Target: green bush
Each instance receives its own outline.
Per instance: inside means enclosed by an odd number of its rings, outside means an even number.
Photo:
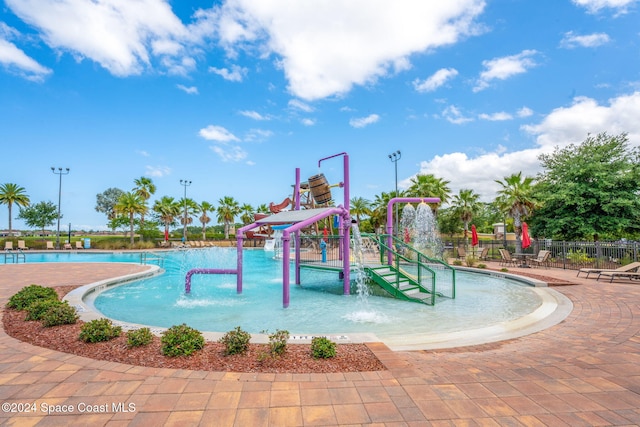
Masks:
[[[40,300],[51,299],[58,300],[58,295],[54,289],[33,284],[23,288],[11,297],[7,303],[7,307],[19,310],[25,310],[33,303]]]
[[[26,308],[27,314],[25,320],[29,321],[38,320],[42,320],[45,314],[52,306],[56,305],[60,305],[63,303],[56,299],[45,299],[41,300],[38,300],[34,302]]]
[[[72,324],[76,323],[78,316],[74,307],[72,307],[65,301],[59,304],[52,304],[49,308],[42,316],[43,326],[48,327],[58,326],[59,325]]]
[[[228,332],[218,341],[225,345],[225,353],[228,355],[245,353],[248,349],[249,344],[251,336],[248,332],[244,331],[238,326],[233,330]]]
[[[102,318],[100,319],[96,319],[84,324],[81,329],[79,338],[83,341],[89,343],[108,341],[121,335],[122,328],[119,326],[115,326],[110,319]]]
[[[127,340],[127,344],[129,348],[138,347],[147,345],[151,343],[153,339],[153,335],[151,331],[148,327],[144,327],[136,330],[131,330],[126,333]]]
[[[487,265],[483,263],[481,263],[477,265],[477,268],[484,269],[488,268],[487,267]]]
[[[314,359],[323,358],[331,358],[336,356],[336,344],[327,338],[325,337],[314,337],[312,340],[311,347],[312,355]]]
[[[285,330],[276,330],[276,332],[269,335],[269,341],[270,351],[273,356],[278,356],[284,354],[286,350],[287,342],[290,336],[289,331]]]
[[[181,325],[175,325],[163,332],[161,340],[162,346],[162,354],[170,357],[183,356],[187,356],[204,347],[205,341],[201,332],[188,326],[184,323]]]

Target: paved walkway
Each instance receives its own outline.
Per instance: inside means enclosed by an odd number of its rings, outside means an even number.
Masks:
[[[640,425],[640,286],[629,281],[616,281],[611,284],[575,278],[575,272],[539,269],[524,271],[556,277],[574,285],[555,287],[573,301],[573,311],[563,322],[541,332],[505,342],[446,350],[393,352],[381,343],[371,346],[388,371],[335,374],[255,374],[191,371],[140,367],[94,360],[32,346],[13,339],[0,330],[0,424],[26,426],[118,425],[307,426],[359,425],[398,426],[498,426],[565,426]],[[0,265],[0,304],[23,286],[34,283],[45,285],[83,284],[144,269],[139,265],[95,264],[29,264],[25,265]],[[49,416],[44,410],[58,411]],[[20,414],[7,411],[20,409]]]

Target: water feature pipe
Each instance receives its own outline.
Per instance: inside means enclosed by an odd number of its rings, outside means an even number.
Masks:
[[[336,157],[343,156],[343,195],[343,207],[341,215],[342,223],[340,228],[341,234],[341,239],[343,251],[343,272],[344,276],[343,287],[343,295],[350,295],[350,228],[351,224],[350,211],[350,187],[349,156],[345,151],[334,155],[323,158],[318,161],[318,167],[320,167],[321,163],[325,160],[331,159]]]
[[[388,237],[387,238],[387,246],[392,249],[393,246],[392,236],[393,232],[393,205],[396,203],[440,203],[441,200],[438,198],[415,198],[397,197],[392,199],[388,202],[387,213],[387,224],[386,229]],[[388,250],[387,257],[388,261],[388,265],[392,265],[393,261],[392,252]]]
[[[243,276],[242,272],[243,264],[243,240],[245,232],[260,226],[261,225],[257,223],[253,223],[239,228],[236,232],[236,238],[237,260],[236,273],[237,277],[236,280],[237,282],[236,286],[238,295],[242,293],[242,284]]]
[[[191,276],[195,274],[237,274],[238,272],[237,270],[229,269],[218,269],[200,268],[196,268],[188,271],[186,275],[185,284],[185,293],[190,293],[191,287]]]

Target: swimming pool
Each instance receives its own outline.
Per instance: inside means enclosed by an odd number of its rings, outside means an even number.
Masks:
[[[259,250],[245,250],[245,263],[242,295],[236,293],[235,276],[193,275],[191,294],[184,293],[185,273],[194,267],[231,268],[235,266],[236,254],[234,249],[213,248],[172,252],[164,260],[164,274],[107,289],[86,301],[105,316],[124,322],[164,328],[183,323],[203,331],[228,331],[238,326],[253,334],[286,329],[296,336],[319,335],[344,335],[371,334],[391,347],[400,347],[427,340],[440,341],[451,335],[463,335],[466,339],[482,335],[482,331],[493,333],[513,329],[509,325],[531,316],[537,319],[541,311],[548,312],[555,303],[548,298],[548,291],[533,287],[493,274],[477,274],[461,271],[457,271],[457,298],[440,300],[434,307],[380,296],[370,296],[364,300],[355,295],[342,295],[342,282],[336,273],[302,269],[302,286],[291,285],[291,306],[282,309],[282,263],[272,259],[272,253]],[[119,262],[124,254],[116,254]]]

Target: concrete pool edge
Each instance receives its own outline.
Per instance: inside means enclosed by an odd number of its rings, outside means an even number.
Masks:
[[[512,279],[533,287],[533,291],[541,298],[541,305],[531,313],[517,319],[482,328],[427,335],[423,334],[407,335],[381,339],[373,333],[327,334],[304,335],[292,333],[289,343],[309,344],[314,336],[325,336],[337,343],[350,343],[381,342],[394,351],[441,349],[487,344],[522,337],[546,329],[559,323],[571,313],[573,304],[566,296],[548,287],[546,282],[517,275],[462,268],[460,270]],[[147,271],[106,279],[79,287],[67,294],[64,299],[77,310],[81,320],[88,322],[92,320],[106,317],[94,307],[92,302],[99,293],[109,288],[162,273],[162,269],[156,266],[150,265]],[[142,328],[146,325],[132,323],[111,319],[116,324],[126,330]],[[223,332],[201,331],[207,341],[216,341],[223,336]],[[268,334],[252,334],[252,343],[269,343]],[[159,335],[168,328],[149,326],[153,333]]]

